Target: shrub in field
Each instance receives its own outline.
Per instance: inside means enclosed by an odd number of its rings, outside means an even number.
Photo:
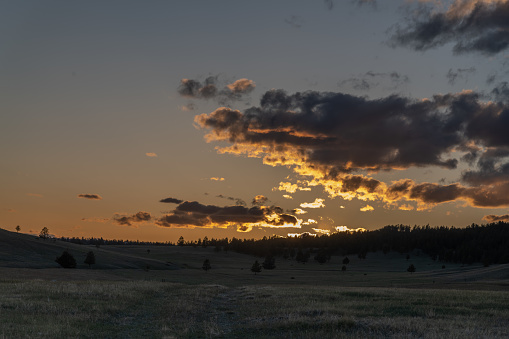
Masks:
[[[252,264],[251,271],[255,273],[255,274],[261,272],[262,268],[262,267],[257,260],[256,260],[254,264],[253,265]]]
[[[341,269],[342,271],[346,271],[347,268],[346,265],[343,265]]]
[[[69,253],[70,252],[64,251],[60,257],[57,257],[55,261],[63,267],[66,268],[75,268],[76,266],[76,262],[75,258]]]
[[[416,271],[416,269],[414,265],[412,263],[407,269],[408,272],[412,273]]]
[[[89,251],[85,259],[84,263],[89,265],[89,268],[94,264],[96,263],[95,259],[95,255],[93,251]]]
[[[270,270],[275,268],[275,257],[271,255],[267,255],[263,263],[262,264],[263,268],[266,269]]]
[[[203,267],[201,268],[207,272],[211,269],[211,265],[209,259],[206,259],[203,264],[202,266]]]

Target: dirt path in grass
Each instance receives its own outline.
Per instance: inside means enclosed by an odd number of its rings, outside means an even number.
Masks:
[[[237,288],[227,287],[223,287],[214,298],[210,302],[210,308],[211,312],[210,317],[210,324],[209,333],[213,336],[227,336],[235,330],[236,325],[238,322],[238,318],[236,309],[237,307],[237,302],[242,292]]]

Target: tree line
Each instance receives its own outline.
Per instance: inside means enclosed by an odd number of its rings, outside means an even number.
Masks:
[[[480,262],[487,266],[491,264],[502,264],[509,263],[509,223],[503,222],[482,225],[472,224],[464,228],[440,226],[436,227],[427,226],[389,225],[377,230],[358,232],[343,232],[314,236],[305,233],[299,237],[294,238],[275,236],[258,239],[240,239],[236,238],[210,239],[206,237],[202,240],[192,241],[186,241],[181,236],[176,245],[185,246],[200,246],[204,247],[213,246],[218,250],[230,250],[241,253],[263,257],[268,255],[288,257],[305,262],[311,253],[315,253],[315,260],[325,262],[333,255],[355,255],[364,260],[369,252],[383,251],[385,253],[392,251],[407,253],[418,250],[428,255],[434,260],[466,264]]]

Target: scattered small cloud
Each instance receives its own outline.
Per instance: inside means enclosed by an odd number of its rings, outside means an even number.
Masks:
[[[494,222],[498,222],[500,221],[505,222],[509,222],[509,214],[504,214],[506,215],[485,215],[483,218],[483,220],[485,220],[491,223]]]
[[[192,103],[188,103],[188,104],[180,106],[179,108],[183,111],[185,112],[189,112],[195,110],[196,108],[196,106]]]
[[[151,152],[148,152],[144,154],[148,157],[157,157],[159,156],[155,153]]]
[[[298,215],[303,214],[309,213],[308,212],[308,211],[298,208],[296,208],[291,211],[291,212]]]
[[[385,73],[381,72],[367,71],[369,72],[353,77],[351,77],[338,83],[338,87],[347,87],[352,88],[359,91],[367,91],[372,89],[381,85],[388,89],[392,89],[393,90],[406,84],[410,82],[409,77],[401,74],[395,71]]]
[[[179,204],[183,202],[183,200],[170,197],[162,199],[158,202],[167,203]]]
[[[286,23],[295,28],[299,28],[303,26],[305,23],[304,17],[292,15],[284,20],[285,22]]]
[[[42,194],[34,193],[28,193],[25,195],[33,197],[43,198],[43,195]]]
[[[330,232],[330,230],[323,229],[317,228],[312,228],[313,231],[320,234],[329,234]]]
[[[247,206],[247,204],[243,199],[229,196],[225,196],[225,195],[220,194],[216,196],[217,198],[226,199],[235,202],[235,205],[238,206]]]
[[[367,229],[361,228],[351,229],[346,226],[336,226],[335,229],[336,232],[365,232],[366,230]]]
[[[143,222],[150,221],[152,218],[149,212],[140,211],[132,215],[127,215],[117,214],[113,217],[113,221],[116,223],[120,225],[127,226],[133,226],[133,224],[138,224]]]
[[[414,210],[414,206],[408,204],[404,204],[398,207],[399,210],[408,211]]]
[[[81,221],[89,222],[104,223],[105,223],[111,220],[110,218],[82,218]]]
[[[299,185],[290,183],[291,182],[280,182],[279,187],[272,188],[274,189],[273,190],[285,191],[289,193],[295,193],[297,190],[302,191],[311,191],[311,188],[307,187],[300,187]]]
[[[285,194],[284,196],[283,194],[283,198],[287,199],[291,199],[289,200],[293,199],[293,197],[289,195]]]
[[[305,208],[321,208],[325,207],[324,201],[326,200],[320,198],[316,198],[314,202],[309,202],[311,203],[305,202],[300,204],[300,207]]]
[[[254,197],[252,201],[252,205],[260,206],[265,204],[268,200],[268,198],[266,196],[262,195],[258,195]]]
[[[465,84],[468,80],[468,76],[476,72],[476,68],[475,67],[472,67],[468,68],[458,68],[454,71],[451,67],[446,75],[447,80],[448,79],[449,84],[454,85],[458,79],[465,79]]]
[[[211,177],[210,180],[213,181],[225,181],[225,178],[221,177]]]
[[[17,210],[9,208],[5,209],[7,212],[12,213],[16,213],[17,211]]]
[[[371,206],[369,205],[367,205],[365,206],[361,208],[360,207],[360,211],[365,212],[369,211],[373,211],[375,209]]]
[[[203,81],[183,78],[178,88],[178,93],[182,96],[191,99],[212,99],[221,104],[226,104],[232,101],[241,100],[255,89],[256,85],[254,81],[244,78],[239,79],[231,83],[222,86],[218,76],[209,76]],[[188,105],[180,107],[184,110],[189,110],[194,109],[194,106],[190,106]]]
[[[96,194],[78,194],[77,198],[82,198],[90,200],[101,200],[103,199],[100,195]]]

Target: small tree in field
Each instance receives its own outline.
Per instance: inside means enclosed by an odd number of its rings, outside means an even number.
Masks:
[[[75,268],[76,266],[76,262],[75,258],[69,253],[70,252],[64,251],[60,257],[57,257],[55,261],[63,267],[66,268]]]
[[[256,260],[254,264],[252,265],[251,270],[251,271],[255,273],[255,275],[260,272],[261,272],[262,268],[262,267],[257,260]]]
[[[346,265],[343,265],[341,269],[342,271],[346,271],[347,268]]]
[[[275,257],[271,255],[267,255],[263,263],[262,264],[263,268],[266,269],[270,270],[275,268]]]
[[[16,228],[15,228],[18,233],[21,229],[22,228],[18,225],[17,224]]]
[[[350,261],[348,257],[345,257],[342,262],[344,265],[348,265]]]
[[[201,268],[207,272],[211,269],[211,265],[209,259],[206,259],[203,264],[202,266],[203,267]]]
[[[47,239],[49,236],[49,229],[47,227],[43,227],[41,231],[40,232],[39,237],[45,239]]]
[[[93,251],[89,251],[85,259],[84,263],[89,265],[89,268],[94,264],[96,263],[95,259],[95,255]]]
[[[412,263],[407,269],[408,272],[413,273],[417,270],[416,269],[414,265]]]

